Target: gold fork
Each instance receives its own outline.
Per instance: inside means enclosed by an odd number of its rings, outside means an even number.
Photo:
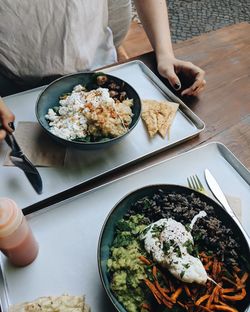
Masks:
[[[206,191],[199,178],[196,173],[196,175],[191,176],[187,178],[187,180],[189,188],[196,190],[204,194],[206,194]]]

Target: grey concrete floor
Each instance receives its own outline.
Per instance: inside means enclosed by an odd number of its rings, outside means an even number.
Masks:
[[[185,40],[209,31],[214,30],[230,25],[242,22],[250,22],[250,0],[167,0],[172,40],[174,42]],[[135,10],[133,7],[133,14],[135,19],[138,17]]]

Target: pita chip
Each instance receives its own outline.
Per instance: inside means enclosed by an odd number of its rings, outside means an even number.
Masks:
[[[157,131],[164,139],[168,133],[177,111],[179,106],[179,104],[172,102],[166,101],[146,100],[142,100],[142,118],[145,123],[148,132],[150,137],[154,137]]]
[[[166,112],[164,116],[164,123],[160,125],[158,123],[158,130],[160,134],[163,138],[165,138],[168,132],[168,137],[169,135],[170,128],[173,122],[177,111],[179,106],[179,104],[177,103],[165,101],[166,102],[161,102],[161,111],[165,111]]]
[[[64,312],[90,312],[90,308],[85,302],[85,296],[75,296],[63,295],[61,296],[55,296],[41,297],[31,302],[26,302],[19,304],[12,305],[9,310],[9,312],[59,312],[57,311]]]
[[[157,133],[158,129],[157,112],[151,104],[147,101],[143,101],[142,114],[142,118],[145,123],[146,127],[150,137],[152,138]]]

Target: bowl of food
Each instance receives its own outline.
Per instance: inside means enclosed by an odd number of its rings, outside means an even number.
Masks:
[[[119,141],[128,135],[135,127],[140,117],[141,111],[141,101],[136,91],[128,83],[117,77],[99,72],[95,73],[86,72],[88,73],[78,73],[62,77],[54,81],[49,85],[45,89],[38,97],[36,105],[36,116],[38,121],[44,130],[52,137],[59,142],[66,145],[83,149],[92,149],[105,147]]]
[[[235,222],[220,205],[205,195],[186,187],[175,185],[149,185],[134,191],[122,198],[113,208],[107,217],[101,230],[98,247],[98,264],[101,280],[106,292],[117,311],[123,312],[195,311],[248,311],[250,299],[250,286],[249,269],[250,250],[245,238]]]

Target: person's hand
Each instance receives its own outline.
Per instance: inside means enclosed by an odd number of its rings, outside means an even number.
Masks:
[[[169,57],[167,58],[158,59],[158,70],[161,76],[167,78],[169,82],[175,90],[179,90],[182,88],[180,80],[178,76],[180,74],[186,77],[190,83],[190,85],[187,89],[182,90],[181,95],[197,96],[204,88],[206,84],[204,77],[206,73],[202,69],[190,62],[180,60],[173,57]]]
[[[0,98],[0,141],[4,139],[6,135],[6,131],[11,133],[13,130],[9,124],[13,122],[14,122],[15,117],[14,115],[4,103],[1,97]]]

